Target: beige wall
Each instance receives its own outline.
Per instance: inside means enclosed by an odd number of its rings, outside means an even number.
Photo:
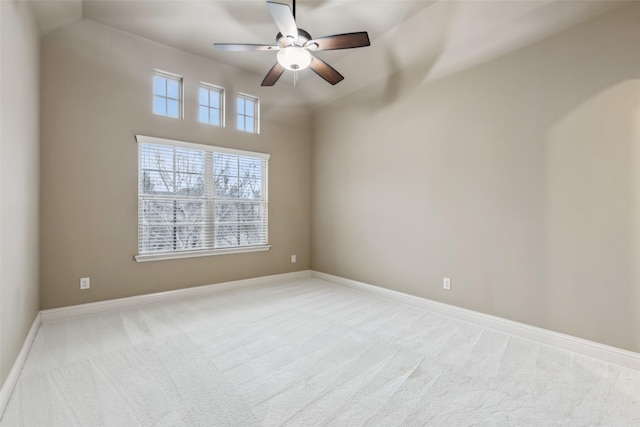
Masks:
[[[291,95],[293,88],[280,87],[278,93],[258,87],[262,76],[256,76],[89,21],[83,20],[43,37],[42,54],[41,239],[41,305],[43,309],[307,269],[310,265],[310,198],[311,134],[308,113],[304,109],[280,106],[281,97]],[[141,263],[132,260],[137,251],[137,147],[134,137],[137,133],[146,135],[270,153],[269,196],[269,231],[272,250],[265,252]],[[151,111],[152,73],[155,68],[182,75],[185,80],[185,120],[179,120],[153,115]],[[200,80],[223,86],[227,89],[227,128],[216,128],[197,122],[197,88]],[[261,97],[261,135],[252,135],[235,131],[235,94],[240,91]],[[78,279],[85,276],[91,277],[91,290],[80,291]],[[290,263],[291,254],[297,254],[297,264]]]
[[[422,64],[320,110],[314,122],[312,193],[312,269],[358,280],[635,351],[640,351],[640,92],[640,4],[618,9],[499,59],[437,81],[428,81],[429,64]],[[442,277],[452,277],[452,291],[442,291]]]
[[[14,1],[0,1],[1,28],[0,43],[0,91],[1,95],[0,118],[0,384],[4,383],[38,311],[38,216],[39,154],[39,39],[38,32],[29,10],[25,3]]]

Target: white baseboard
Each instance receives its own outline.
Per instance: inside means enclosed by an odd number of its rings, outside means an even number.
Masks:
[[[478,312],[380,287],[316,271],[311,271],[311,276],[329,282],[381,296],[423,308],[462,320],[542,343],[615,364],[640,371],[640,354],[587,340],[529,325]]]
[[[14,363],[11,370],[0,391],[0,418],[2,416],[17,382],[31,347],[41,323],[41,316],[39,312],[35,318],[19,354]]]
[[[4,412],[41,323],[78,316],[117,310],[184,297],[208,294],[237,288],[275,283],[312,277],[423,308],[459,319],[563,349],[640,371],[640,354],[606,345],[482,313],[438,302],[392,290],[320,272],[306,270],[295,272],[221,283],[177,290],[59,308],[41,311],[36,317],[14,364],[0,391],[0,416]]]
[[[193,287],[170,291],[142,295],[64,307],[40,311],[41,318],[43,323],[67,318],[119,310],[157,302],[169,300],[177,298],[207,294],[243,287],[271,284],[272,283],[305,278],[310,277],[310,270],[266,276],[261,277]]]

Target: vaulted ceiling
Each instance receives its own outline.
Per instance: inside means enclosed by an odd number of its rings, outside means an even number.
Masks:
[[[616,5],[611,1],[533,0],[469,0],[465,1],[389,0],[298,0],[296,14],[298,26],[316,37],[339,33],[369,31],[371,47],[348,50],[316,53],[345,76],[345,80],[333,87],[308,70],[300,72],[298,87],[301,95],[309,105],[321,105],[370,84],[384,80],[397,71],[417,64],[429,64],[424,68],[425,79],[433,79],[477,64],[514,50],[603,12]],[[254,73],[257,86],[275,61],[275,52],[226,52],[213,50],[213,43],[247,43],[270,44],[275,41],[277,30],[263,0],[210,1],[120,0],[43,0],[31,1],[38,23],[43,34],[80,19],[88,19]],[[273,90],[284,84],[293,84],[292,76],[285,73]],[[291,0],[276,0],[290,5]]]

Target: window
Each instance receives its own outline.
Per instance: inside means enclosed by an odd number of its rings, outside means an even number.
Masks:
[[[154,114],[177,118],[182,118],[182,77],[165,72],[155,71],[153,81],[153,112]]]
[[[250,95],[240,94],[237,100],[237,129],[242,131],[259,134],[259,99]]]
[[[201,83],[199,90],[199,122],[209,124],[215,126],[224,126],[223,106],[224,104],[224,89],[216,86],[205,83]]]
[[[138,135],[139,151],[139,186],[138,251],[137,261],[146,261],[228,253],[268,250],[267,180],[268,154],[258,153],[162,139]]]

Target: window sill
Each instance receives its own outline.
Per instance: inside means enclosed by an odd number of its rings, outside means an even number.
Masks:
[[[137,255],[134,257],[136,262],[146,262],[166,260],[201,257],[207,256],[222,255],[244,253],[268,251],[271,247],[271,245],[262,245],[258,246],[241,247],[218,249],[211,250],[193,251],[177,252],[171,253],[153,254]]]

